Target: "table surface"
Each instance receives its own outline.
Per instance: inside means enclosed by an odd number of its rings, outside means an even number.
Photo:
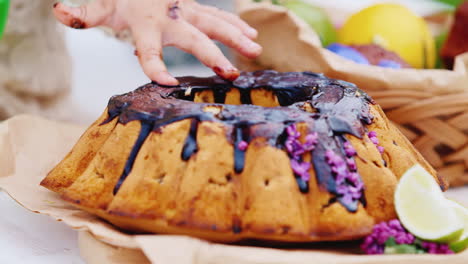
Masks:
[[[121,43],[95,30],[79,31],[67,30],[67,40],[73,59],[74,67],[73,96],[76,106],[81,110],[80,121],[85,124],[89,123],[100,114],[110,96],[119,93],[127,92],[130,87],[134,88],[148,80],[140,70],[138,63],[133,53],[133,48],[126,44]],[[32,263],[37,264],[46,263],[50,264],[61,263],[83,264],[77,245],[77,232],[69,228],[61,222],[57,222],[46,216],[36,214],[28,211],[17,204],[5,193],[0,192],[0,264],[21,263],[27,264]],[[188,73],[203,76],[212,75],[211,71],[203,67],[181,67],[169,69],[175,75],[184,75]],[[468,205],[468,187],[451,190],[446,195]],[[89,74],[93,72],[100,72],[100,74]],[[97,90],[93,87],[102,87]]]

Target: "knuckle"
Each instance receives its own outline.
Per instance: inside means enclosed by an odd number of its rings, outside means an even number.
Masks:
[[[203,26],[203,18],[201,14],[193,14],[189,16],[188,19],[189,20],[191,24],[196,25],[194,26],[199,27]]]
[[[202,34],[203,33],[195,32],[190,35],[190,41],[188,43],[191,47],[195,47],[203,43],[204,43],[205,39]]]
[[[80,5],[79,12],[79,17],[82,21],[86,21],[88,17],[88,12],[87,7],[86,5],[82,5],[81,7]]]
[[[232,30],[234,31],[231,36],[231,41],[234,46],[240,46],[244,44],[245,42],[245,38],[242,32],[237,30]]]
[[[136,53],[142,62],[147,62],[156,59],[162,59],[162,52],[158,49],[154,47],[142,47],[144,48],[139,48]]]
[[[78,8],[76,15],[77,16],[72,16],[72,17],[69,21],[69,25],[71,28],[78,29],[82,29],[87,28],[86,20],[87,16],[87,10],[86,6],[82,6]]]

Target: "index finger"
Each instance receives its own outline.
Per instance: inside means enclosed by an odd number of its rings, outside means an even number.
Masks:
[[[143,29],[135,30],[133,32],[136,48],[136,54],[142,67],[144,72],[151,80],[156,82],[159,84],[171,86],[177,85],[180,83],[176,79],[169,74],[162,58],[162,51],[161,34],[154,31],[150,31]]]

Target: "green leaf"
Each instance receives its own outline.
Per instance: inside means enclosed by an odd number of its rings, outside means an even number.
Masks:
[[[461,4],[464,0],[432,0],[434,1],[443,3],[451,6],[456,7]]]
[[[422,254],[426,252],[418,246],[418,244],[410,244],[412,245],[406,244],[397,244],[394,237],[390,237],[385,243],[385,248],[384,253],[387,254]],[[414,241],[420,243],[422,243],[419,241]]]
[[[387,247],[391,247],[397,245],[396,241],[394,237],[389,237],[385,243],[386,248]]]
[[[450,9],[451,11],[455,11],[455,10],[459,5],[465,1],[466,0],[432,0],[432,1],[441,3],[447,5]]]
[[[415,245],[401,244],[397,245],[391,246],[386,246],[384,252],[386,254],[418,254],[420,251]]]

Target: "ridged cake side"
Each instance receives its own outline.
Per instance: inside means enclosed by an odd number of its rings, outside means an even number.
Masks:
[[[434,171],[397,129],[387,120],[378,105],[364,104],[372,120],[359,135],[333,132],[332,141],[318,142],[314,150],[303,153],[299,161],[311,164],[306,189],[292,166],[293,155],[284,147],[286,129],[291,123],[276,124],[276,119],[251,123],[247,135],[236,133],[236,125],[215,119],[197,119],[180,111],[175,114],[180,119],[164,120],[162,112],[148,111],[134,100],[133,107],[142,111],[126,111],[114,116],[112,101],[110,108],[83,136],[72,151],[43,181],[42,185],[61,194],[64,199],[87,211],[98,215],[122,228],[134,231],[190,235],[217,241],[235,241],[249,238],[295,242],[356,239],[367,235],[375,223],[395,218],[393,195],[398,178],[412,165],[420,163],[435,175]],[[335,182],[337,177],[324,157],[316,162],[320,148],[327,148],[346,158],[343,142],[349,142],[357,153],[352,157],[357,167],[357,173],[365,186],[360,197],[347,202],[337,193],[335,185],[323,181],[324,177]],[[235,108],[210,103],[219,99],[219,92],[203,89],[192,94],[192,100],[206,103],[197,105],[203,112],[217,116],[227,109],[237,117],[244,115]],[[320,131],[311,115],[321,108],[312,101],[321,99],[309,97],[312,103],[308,108],[301,104],[300,111],[308,113],[309,120],[298,114],[295,125],[300,136],[299,141],[305,144],[312,131]],[[285,102],[269,89],[257,89],[250,92],[251,102],[272,107]],[[225,102],[242,103],[242,89],[229,89],[222,97]],[[151,92],[160,94],[162,90],[151,90],[142,94],[146,102],[157,99]],[[84,146],[90,143],[92,131],[101,131],[90,151]],[[290,110],[280,107],[275,109],[294,116],[297,110]],[[249,145],[241,149],[237,136]],[[113,100],[121,108],[130,107],[124,103]],[[271,112],[246,106],[242,109]],[[253,113],[247,114],[252,121],[259,117]],[[331,173],[320,178],[316,171]],[[242,154],[243,166],[239,172],[239,158]],[[158,118],[148,120],[148,113]],[[444,182],[435,177],[443,187]],[[352,171],[352,164],[345,169]],[[325,95],[316,93],[317,98]]]

